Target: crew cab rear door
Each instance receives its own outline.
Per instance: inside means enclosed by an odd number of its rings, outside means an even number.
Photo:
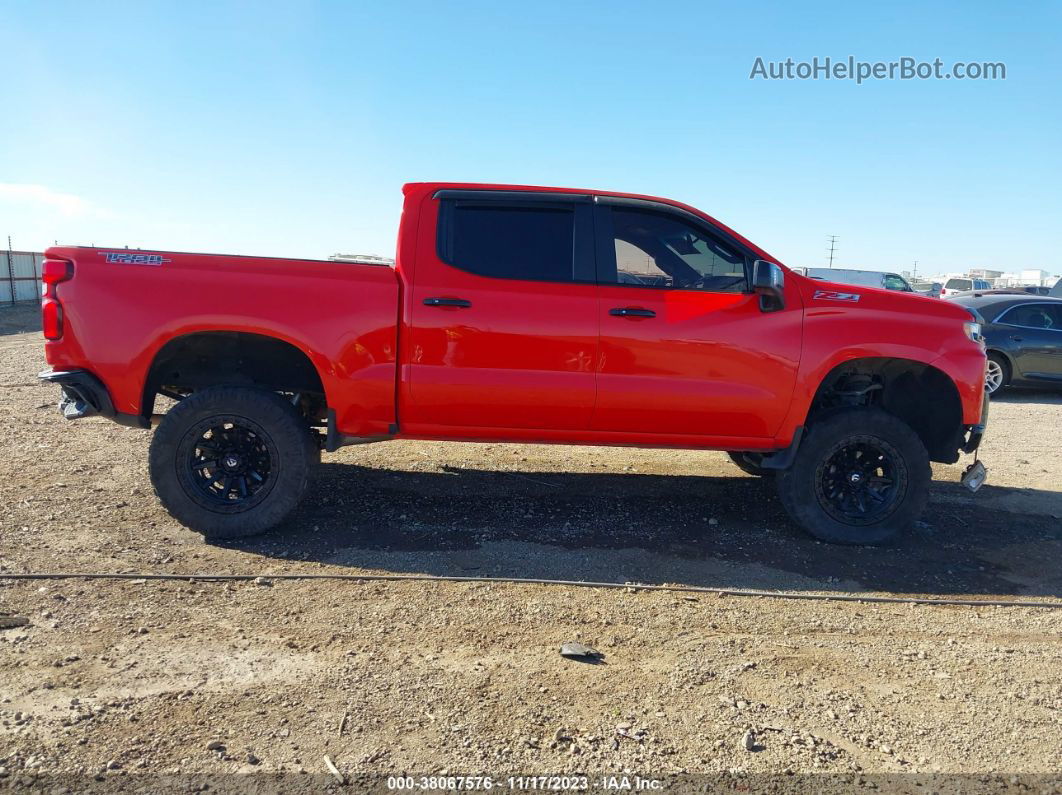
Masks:
[[[469,438],[492,436],[490,429],[588,429],[594,403],[598,326],[590,196],[568,194],[472,190],[440,190],[421,205],[416,261],[408,303],[406,395],[401,420],[406,433]]]
[[[763,312],[759,298],[748,289],[753,253],[694,215],[657,202],[601,197],[595,211],[601,340],[597,403],[592,423],[593,430],[747,438],[771,437],[779,429],[790,407],[801,350],[802,310],[798,289],[792,284],[785,291],[785,308]]]

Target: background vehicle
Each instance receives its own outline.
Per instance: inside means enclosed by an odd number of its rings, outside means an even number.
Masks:
[[[1025,292],[1033,295],[1042,296],[1051,296],[1051,288],[1044,286],[1026,286],[1021,289]]]
[[[1062,299],[1003,294],[960,298],[956,299],[956,303],[972,310],[981,323],[987,351],[986,392],[991,395],[1008,386],[1062,387]]]
[[[280,522],[298,502],[322,448],[399,438],[701,448],[731,451],[746,471],[775,475],[781,501],[795,521],[819,539],[849,543],[879,543],[911,524],[926,502],[931,460],[951,463],[977,448],[983,433],[984,351],[976,325],[964,307],[804,278],[774,264],[767,253],[714,219],[681,203],[644,196],[511,186],[423,183],[407,185],[395,266],[68,247],[49,248],[44,266],[46,358],[55,370],[41,376],[63,387],[62,411],[69,419],[98,414],[141,428],[158,422],[148,462],[155,491],[172,516],[212,539],[258,533]],[[158,394],[179,401],[164,416],[154,415]]]
[[[833,268],[798,268],[797,272],[810,278],[830,281],[836,283],[847,284],[906,292],[914,292],[910,284],[901,276],[895,273],[866,270]]]
[[[908,281],[913,291],[919,294],[934,298],[940,298],[943,284],[939,282],[932,282],[916,279],[912,279]]]
[[[983,279],[961,278],[950,278],[945,283],[941,291],[940,297],[950,299],[973,293],[973,292],[992,289],[991,283]]]
[[[1049,293],[1051,297],[1057,297],[1062,298],[1062,278],[1060,278],[1050,290]]]

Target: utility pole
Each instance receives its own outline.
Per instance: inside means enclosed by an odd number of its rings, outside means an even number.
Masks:
[[[8,248],[7,246],[7,259],[8,277],[10,293],[10,302],[13,306],[16,302],[16,291],[15,284],[11,235],[7,237]]]
[[[916,259],[913,264],[913,276],[917,277],[917,268],[918,262]]]
[[[833,259],[834,261],[835,245],[836,241],[838,237],[834,235],[830,235],[828,238],[830,245],[828,252],[829,257],[828,261],[828,265],[832,270]]]

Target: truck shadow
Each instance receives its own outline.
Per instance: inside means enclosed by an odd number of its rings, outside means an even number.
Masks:
[[[771,483],[752,477],[714,477],[595,473],[522,473],[449,467],[429,472],[391,471],[344,464],[323,464],[306,500],[291,520],[266,536],[230,543],[243,550],[275,558],[326,563],[377,572],[655,583],[667,582],[710,587],[816,589],[902,593],[1062,596],[1062,575],[1057,564],[1062,547],[1062,527],[1050,516],[1023,515],[987,509],[981,496],[1011,490],[988,486],[970,498],[957,485],[938,483],[924,521],[898,543],[884,547],[845,547],[820,543],[804,535],[784,514]]]

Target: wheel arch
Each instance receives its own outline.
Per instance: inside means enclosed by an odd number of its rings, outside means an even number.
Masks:
[[[988,346],[986,349],[986,355],[996,354],[998,356],[1003,359],[1008,369],[1008,374],[1012,379],[1016,373],[1016,369],[1014,357],[1005,349],[998,347]]]
[[[224,385],[261,387],[275,392],[291,392],[307,396],[311,399],[303,406],[304,413],[311,414],[310,419],[322,419],[327,409],[326,381],[310,350],[290,339],[277,335],[232,328],[190,329],[171,337],[154,352],[144,378],[142,414],[151,415],[158,394],[182,395],[213,386]]]
[[[961,397],[955,382],[946,372],[926,362],[899,357],[863,357],[850,359],[835,365],[820,381],[807,414],[806,425],[813,428],[816,419],[838,408],[868,406],[880,408],[906,422],[921,439],[933,461],[951,464],[958,460],[964,430]]]

